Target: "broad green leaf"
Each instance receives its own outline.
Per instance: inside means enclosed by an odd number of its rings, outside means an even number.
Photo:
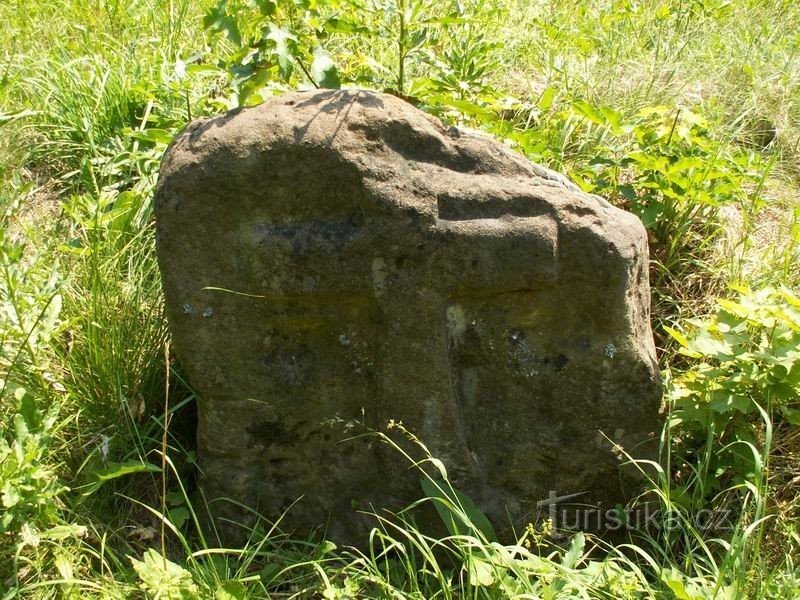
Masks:
[[[741,318],[746,318],[750,315],[751,311],[750,309],[737,302],[720,298],[717,302],[719,306],[729,313]]]
[[[7,509],[12,508],[20,502],[21,498],[16,486],[12,485],[12,481],[7,481],[0,490],[0,503]]]
[[[274,15],[277,9],[277,4],[272,0],[248,0],[248,4],[249,4],[251,8],[257,8],[262,14],[266,16],[270,16]]]
[[[555,98],[557,91],[554,85],[548,85],[542,93],[538,101],[539,108],[543,111],[547,111],[552,105]]]
[[[713,334],[706,329],[702,329],[694,339],[690,340],[689,349],[709,357],[730,356],[733,350],[731,344],[720,337]]]
[[[215,591],[215,600],[245,600],[247,597],[247,591],[245,585],[238,581],[227,581],[220,584]]]
[[[448,532],[452,535],[469,535],[475,537],[480,537],[479,533],[488,541],[496,541],[497,537],[492,525],[487,518],[477,507],[471,499],[457,490],[447,481],[436,482],[423,477],[421,484],[424,493],[433,503]]]
[[[187,74],[213,74],[215,75],[224,74],[224,70],[216,65],[204,64],[200,64],[195,63],[186,65],[186,70]]]
[[[787,407],[782,407],[781,412],[786,421],[795,426],[800,426],[800,409],[795,409]]]
[[[293,72],[293,63],[294,57],[297,51],[297,39],[295,35],[289,31],[270,22],[268,26],[269,29],[265,39],[273,43],[273,52],[277,58],[280,72],[284,80],[288,80]]]
[[[585,545],[585,537],[582,532],[578,532],[573,537],[568,548],[563,557],[561,562],[562,566],[568,569],[572,569],[576,568],[582,556]]]
[[[681,345],[685,348],[689,348],[689,341],[684,334],[675,329],[667,326],[663,326],[663,330],[667,333]]]
[[[173,133],[163,129],[153,128],[140,131],[136,130],[127,132],[126,137],[148,142],[167,145],[173,140]]]
[[[673,571],[668,573],[666,572],[662,572],[661,577],[661,581],[667,585],[674,595],[675,600],[695,600],[695,597],[689,594],[683,581],[683,577],[673,569]]]
[[[335,33],[366,35],[371,34],[371,31],[367,28],[345,20],[340,19],[335,17],[331,17],[325,21],[323,26],[327,31]]]
[[[162,470],[158,466],[148,463],[133,460],[119,463],[115,462],[108,462],[104,467],[94,470],[91,474],[93,480],[88,486],[84,488],[83,495],[88,495],[93,493],[107,482],[131,474],[143,472],[159,472]]]
[[[676,173],[692,169],[700,169],[706,166],[706,161],[698,157],[683,156],[669,168],[669,173]]]
[[[180,507],[173,508],[168,511],[169,520],[177,529],[181,529],[183,526],[189,519],[191,515],[188,509],[184,507],[180,506]]]
[[[433,95],[426,98],[426,102],[432,105],[452,108],[465,115],[476,117],[486,122],[497,121],[497,115],[486,108],[470,101],[456,98],[446,95]]]
[[[63,540],[73,538],[79,539],[84,537],[87,532],[87,527],[74,524],[70,524],[68,525],[60,525],[52,527],[40,533],[42,539],[57,540]]]
[[[613,133],[618,134],[622,133],[623,129],[622,124],[622,117],[621,113],[609,107],[601,107],[600,111]]]
[[[486,587],[491,586],[495,583],[495,570],[492,564],[482,559],[474,554],[470,554],[468,560],[468,571],[470,584],[478,587],[482,586]]]
[[[661,219],[664,212],[664,207],[661,203],[653,201],[635,211],[646,228],[651,228]]]
[[[21,445],[31,434],[26,421],[22,414],[16,413],[13,418],[14,424],[14,433],[17,443]]]
[[[741,283],[729,283],[728,286],[733,290],[744,296],[748,296],[752,294],[751,288],[745,284]]]
[[[332,89],[336,89],[340,88],[341,84],[337,68],[329,52],[320,46],[313,51],[313,61],[310,68],[310,73],[314,82],[318,87]]]
[[[28,432],[35,432],[39,430],[42,422],[42,417],[40,412],[37,408],[33,395],[23,388],[17,388],[14,393],[17,403],[17,412],[24,420]]]
[[[333,542],[329,540],[325,540],[319,544],[315,550],[315,554],[317,558],[321,558],[333,552],[337,549],[337,545]]]
[[[737,394],[730,394],[722,392],[712,392],[708,407],[712,410],[719,413],[728,413],[734,410],[745,414],[753,412],[754,407],[752,402],[748,397]]]
[[[242,39],[236,19],[226,12],[226,0],[220,0],[216,6],[211,8],[206,14],[203,19],[203,27],[225,34],[231,42],[238,46],[242,46]]]
[[[269,81],[272,75],[270,68],[259,68],[251,70],[249,77],[244,78],[239,87],[237,100],[240,106],[251,105],[248,101],[250,97],[254,95],[259,90],[263,88]]]
[[[151,548],[146,551],[141,562],[131,557],[131,562],[141,582],[140,587],[151,595],[162,600],[200,600],[199,591],[189,572],[181,566],[167,559],[155,550]]]
[[[578,101],[573,103],[573,110],[579,115],[598,125],[606,125],[607,123],[605,118],[598,108],[596,108],[587,102],[583,101]]]

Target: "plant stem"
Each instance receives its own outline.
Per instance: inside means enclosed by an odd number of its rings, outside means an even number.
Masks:
[[[406,26],[405,19],[405,0],[399,0],[399,20],[398,55],[398,77],[397,81],[398,93],[402,96],[404,93],[404,81],[405,75],[404,71]]]

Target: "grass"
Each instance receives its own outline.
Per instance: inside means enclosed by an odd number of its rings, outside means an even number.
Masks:
[[[701,105],[706,116],[715,123],[717,136],[778,152],[787,170],[795,174],[798,163],[798,79],[800,55],[793,27],[775,27],[776,23],[797,23],[800,9],[794,2],[721,1],[713,0],[689,2],[605,2],[524,3],[512,4],[516,16],[509,44],[519,80],[538,72],[540,79],[557,82],[571,93],[597,104],[604,104],[632,113],[644,105]]]
[[[796,491],[800,462],[797,290],[800,283],[800,6],[788,0],[548,1],[493,0],[465,2],[449,22],[431,22],[456,6],[440,0],[306,4],[279,0],[272,18],[299,38],[291,74],[274,67],[251,71],[242,48],[268,19],[251,7],[182,0],[15,2],[0,4],[0,417],[0,597],[303,598],[788,598],[800,595],[800,499]],[[190,119],[310,83],[302,73],[310,45],[325,44],[344,83],[393,90],[447,121],[481,128],[641,216],[650,233],[656,335],[668,385],[661,465],[633,508],[658,507],[656,520],[612,541],[552,528],[545,520],[533,523],[509,546],[494,539],[477,509],[450,486],[445,473],[429,480],[419,504],[434,505],[451,528],[445,536],[421,528],[410,512],[373,514],[375,527],[360,549],[338,548],[322,538],[295,539],[258,517],[244,548],[225,548],[199,527],[205,510],[194,489],[193,415],[195,396],[171,357],[155,255],[150,201],[160,158],[171,136]],[[217,25],[204,27],[203,16],[216,7]],[[725,520],[711,527],[698,519],[709,514]],[[414,7],[400,28],[398,7]],[[422,442],[406,431],[433,468]],[[730,341],[736,350],[715,352]]]

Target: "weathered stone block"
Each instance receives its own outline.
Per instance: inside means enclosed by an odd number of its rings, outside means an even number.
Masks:
[[[417,475],[371,437],[351,439],[365,428],[383,428],[391,418],[403,422],[448,466],[454,483],[488,513],[498,528],[524,526],[551,490],[560,495],[585,492],[580,501],[608,506],[625,499],[616,444],[633,453],[659,429],[660,384],[650,328],[646,236],[640,221],[482,135],[449,128],[393,96],[361,91],[322,91],[283,95],[260,106],[193,123],[174,142],[164,158],[156,200],[159,255],[170,321],[179,358],[200,395],[198,442],[205,496],[232,498],[275,518],[299,498],[284,521],[285,529],[323,527],[336,539],[353,541],[369,520],[354,508],[400,508],[421,496]],[[226,515],[244,519],[244,512],[230,507]]]

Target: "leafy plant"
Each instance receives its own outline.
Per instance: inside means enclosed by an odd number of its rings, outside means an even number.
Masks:
[[[155,549],[150,549],[145,552],[142,561],[131,558],[133,567],[141,581],[140,587],[154,600],[196,600],[200,597],[198,588],[194,582],[190,573],[182,567],[162,556]]]
[[[0,429],[0,505],[3,509],[0,515],[0,535],[7,534],[19,535],[23,527],[31,528],[35,531],[46,529],[59,522],[59,509],[61,505],[61,496],[69,489],[60,484],[56,475],[47,463],[52,433],[56,425],[57,411],[52,409],[43,415],[37,407],[33,396],[22,388],[17,388],[14,393],[17,403],[17,411],[13,418],[13,430]]]
[[[236,97],[236,105],[254,104],[262,100],[261,91],[278,90],[287,85],[311,85],[315,87],[338,88],[344,82],[385,90],[416,103],[425,102],[436,112],[445,115],[448,110],[457,115],[473,116],[476,111],[488,113],[480,107],[493,97],[494,92],[489,83],[490,74],[499,66],[493,55],[498,46],[482,32],[492,14],[484,0],[475,0],[467,3],[436,0],[370,0],[363,5],[341,0],[318,2],[305,0],[243,1],[221,0],[207,14],[204,21],[206,28],[225,35],[236,50],[221,63],[230,74],[229,81]]]
[[[345,2],[318,2],[311,0],[221,0],[206,14],[203,24],[213,31],[224,34],[236,50],[222,64],[228,73],[239,106],[260,102],[262,98],[255,94],[269,83],[281,83],[287,85],[296,81],[295,73],[298,69],[305,77],[305,81],[315,87],[336,88],[340,87],[340,77],[333,59],[323,44],[330,31],[347,30],[350,25],[338,18],[336,9]]]
[[[672,379],[670,396],[674,406],[672,425],[680,431],[693,435],[689,444],[691,451],[707,458],[702,488],[708,493],[718,492],[730,482],[745,483],[760,480],[759,470],[765,467],[749,448],[765,446],[764,414],[768,423],[784,421],[795,426],[800,425],[800,298],[787,288],[753,290],[743,286],[734,286],[739,295],[733,300],[718,300],[718,310],[707,319],[690,321],[687,334],[668,327],[668,331],[681,345],[680,353],[690,360],[690,367]]]

